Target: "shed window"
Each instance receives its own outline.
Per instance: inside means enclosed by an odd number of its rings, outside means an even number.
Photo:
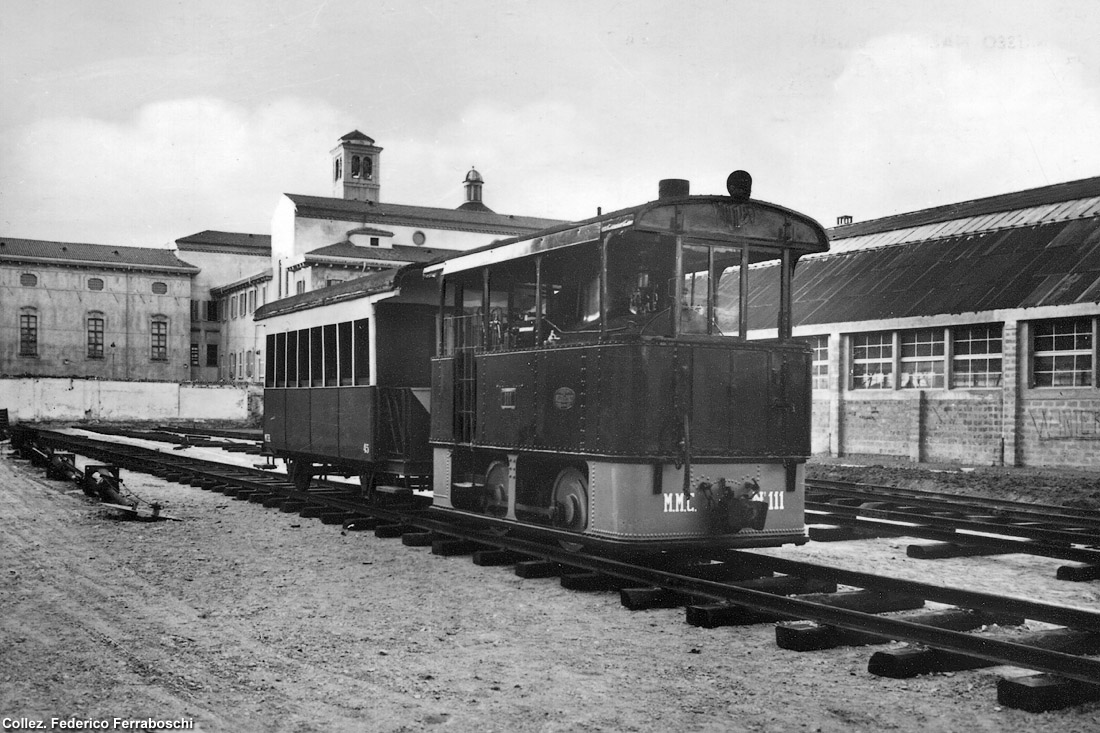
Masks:
[[[1000,387],[1002,382],[1002,326],[998,324],[984,324],[979,325],[956,327],[952,332],[952,369],[951,386],[961,388]]]
[[[900,336],[900,355],[899,376],[901,388],[944,388],[945,361],[945,338],[943,329],[925,329],[925,330],[902,332]]]
[[[1091,318],[1077,318],[1034,322],[1032,327],[1033,385],[1037,387],[1083,387],[1093,385],[1093,323]]]
[[[152,285],[152,291],[154,294],[163,295],[167,293],[168,289],[167,284],[163,282],[154,282]]]
[[[881,332],[877,333],[852,335],[852,389],[892,389],[894,384],[893,373],[893,340],[891,332]]]
[[[828,356],[828,335],[812,336],[807,340],[813,350],[812,359],[812,389],[828,389],[829,385]]]
[[[104,288],[104,282],[102,278],[88,278],[87,284],[89,290],[98,291],[102,291]]]

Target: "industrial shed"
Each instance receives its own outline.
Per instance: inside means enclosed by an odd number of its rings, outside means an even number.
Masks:
[[[1100,181],[1098,177],[832,228],[830,253],[803,258],[795,274],[795,335],[809,340],[814,348],[814,451],[838,456],[894,456],[913,460],[990,465],[1100,467],[1100,398],[1097,345],[1100,322]],[[767,285],[756,293],[762,302],[773,297]],[[762,284],[772,280],[761,271]]]

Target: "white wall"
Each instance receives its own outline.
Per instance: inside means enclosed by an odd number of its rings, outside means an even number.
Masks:
[[[17,378],[0,380],[0,408],[7,408],[12,422],[48,420],[155,420],[186,419],[235,420],[244,421],[248,419],[248,390],[246,386],[187,384],[164,382],[128,382],[63,378]]]

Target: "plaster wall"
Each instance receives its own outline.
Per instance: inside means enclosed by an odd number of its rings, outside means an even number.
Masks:
[[[249,415],[249,389],[243,386],[183,384],[163,382],[122,382],[99,380],[52,378],[31,378],[9,379],[0,378],[0,407],[7,408],[13,422],[52,420],[165,420],[174,419],[247,421]]]

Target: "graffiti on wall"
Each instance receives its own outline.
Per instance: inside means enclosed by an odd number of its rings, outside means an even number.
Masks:
[[[1041,441],[1078,440],[1093,440],[1100,441],[1100,408],[1037,407],[1027,409],[1027,416]]]

